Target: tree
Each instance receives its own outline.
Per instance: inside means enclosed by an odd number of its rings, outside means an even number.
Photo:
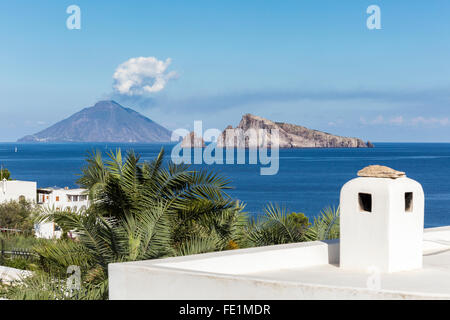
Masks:
[[[90,211],[103,216],[119,218],[141,212],[154,203],[163,203],[167,208],[167,213],[171,228],[172,246],[177,247],[190,240],[197,241],[199,236],[204,239],[217,236],[220,240],[215,249],[222,249],[232,240],[239,241],[237,229],[246,223],[246,215],[242,213],[244,206],[232,200],[226,192],[230,189],[229,181],[211,171],[202,170],[198,171],[191,170],[185,165],[175,165],[169,161],[164,167],[164,149],[162,149],[156,158],[149,162],[140,162],[139,157],[132,151],[127,153],[125,160],[120,149],[115,152],[108,152],[109,159],[104,161],[100,152],[93,152],[89,154],[86,167],[82,171],[82,175],[78,181],[81,186],[88,189],[93,205]]]
[[[19,201],[12,201],[5,203],[0,203],[0,227],[3,228],[14,229],[18,229],[22,231],[27,233],[31,233],[33,226],[33,217],[36,210],[31,202],[24,200]]]
[[[230,198],[226,193],[229,188],[229,182],[213,172],[190,170],[187,166],[164,163],[164,150],[151,162],[140,162],[138,156],[131,151],[122,159],[122,152],[108,153],[109,159],[105,161],[99,152],[91,153],[79,181],[80,185],[89,190],[92,205],[84,214],[52,211],[40,215],[37,221],[53,221],[64,230],[72,230],[77,237],[75,241],[71,239],[43,242],[33,249],[39,256],[41,270],[23,281],[8,288],[5,297],[17,299],[106,299],[108,295],[108,263],[142,260],[234,249],[251,246],[260,246],[316,240],[334,239],[339,237],[339,209],[330,208],[324,209],[311,226],[307,217],[303,213],[288,212],[285,208],[270,204],[264,210],[264,215],[248,221],[243,204]],[[73,296],[69,294],[63,280],[67,275],[67,266],[78,265],[81,270],[81,289]]]
[[[288,215],[288,218],[292,220],[292,221],[297,227],[299,229],[304,231],[307,228],[311,226],[311,224],[309,221],[308,217],[306,217],[304,213],[300,213],[292,212]]]
[[[0,171],[0,180],[5,180],[3,179],[10,180],[10,175],[11,177],[10,171],[6,168],[1,168]]]
[[[244,227],[247,221],[241,203],[232,200],[225,192],[228,188],[228,181],[213,173],[205,171],[191,171],[186,165],[178,166],[167,162],[167,168],[163,166],[164,151],[162,150],[154,161],[141,163],[135,153],[130,151],[122,161],[122,154],[119,150],[114,153],[109,153],[109,160],[104,161],[99,153],[92,153],[87,160],[88,164],[84,169],[78,184],[89,189],[92,205],[85,214],[73,214],[51,211],[41,215],[37,221],[53,221],[64,230],[72,230],[77,236],[77,241],[63,240],[38,246],[34,250],[40,257],[42,268],[46,273],[54,275],[51,279],[36,274],[37,279],[27,280],[22,288],[28,297],[48,297],[45,281],[59,283],[58,277],[63,277],[69,265],[78,265],[82,270],[83,294],[78,298],[106,298],[108,286],[108,263],[142,260],[223,250],[236,248],[244,236]]]

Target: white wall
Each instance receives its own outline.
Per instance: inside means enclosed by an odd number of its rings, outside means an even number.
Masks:
[[[56,231],[55,228],[55,223],[53,222],[42,222],[39,224],[37,224],[33,227],[35,227],[35,235],[37,238],[54,239],[58,239],[62,236],[62,231],[60,230]]]
[[[24,196],[26,200],[33,202],[36,202],[37,182],[19,181],[8,181],[4,180],[0,182],[0,202],[18,201],[21,196]]]
[[[109,296],[110,300],[127,299],[231,299],[295,299],[303,294],[297,283],[289,284],[271,281],[268,283],[253,281],[253,273],[277,271],[287,268],[301,268],[325,265],[338,262],[339,250],[339,245],[337,241],[315,241],[280,245],[233,250],[179,257],[122,263],[109,264]]]

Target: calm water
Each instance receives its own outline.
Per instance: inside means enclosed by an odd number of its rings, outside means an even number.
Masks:
[[[260,165],[221,165],[209,166],[231,179],[234,189],[229,193],[234,197],[247,203],[247,211],[257,215],[267,202],[275,202],[285,206],[293,211],[303,212],[310,217],[314,216],[324,207],[330,205],[338,205],[340,188],[347,181],[356,176],[358,170],[370,164],[386,165],[405,172],[410,177],[420,182],[424,188],[426,199],[425,223],[427,227],[446,225],[450,225],[450,144],[432,144],[378,143],[374,149],[298,149],[280,150],[280,170],[276,176],[259,176]],[[87,151],[94,149],[105,151],[119,147],[123,150],[133,149],[144,159],[152,159],[159,152],[161,145],[151,144],[9,144],[0,144],[0,162],[11,171],[14,179],[37,181],[39,187],[57,186],[62,187],[66,186],[73,187],[83,165]],[[165,145],[166,149],[169,153],[173,145]],[[16,146],[19,152],[14,152]]]

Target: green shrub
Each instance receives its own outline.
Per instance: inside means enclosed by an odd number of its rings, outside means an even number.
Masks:
[[[36,245],[49,241],[50,240],[36,238],[32,235],[23,235],[20,233],[2,233],[0,236],[0,241],[2,241],[4,246],[3,250],[11,250],[16,248],[21,249],[25,249],[30,250]]]
[[[292,222],[294,224],[301,230],[303,230],[311,226],[311,224],[309,221],[308,217],[306,217],[304,213],[299,213],[293,212],[287,215],[287,216]]]
[[[10,180],[10,175],[11,177],[10,171],[6,168],[1,168],[0,171],[0,179],[3,180],[3,179]]]
[[[31,234],[34,226],[33,221],[34,214],[38,211],[37,207],[28,201],[23,200],[21,201],[12,201],[5,203],[0,204],[0,228],[19,229],[23,233],[27,234]]]
[[[36,263],[35,264],[33,259],[17,258],[6,258],[8,259],[3,259],[2,264],[4,266],[17,269],[34,271],[38,269],[38,267]]]

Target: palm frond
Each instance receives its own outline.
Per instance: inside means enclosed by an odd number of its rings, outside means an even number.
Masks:
[[[340,212],[339,207],[327,207],[321,211],[318,217],[314,218],[313,226],[308,229],[306,235],[307,239],[311,241],[318,240],[325,240],[338,239],[340,235],[340,227],[339,220]]]
[[[216,251],[219,245],[220,239],[214,236],[210,236],[206,238],[201,238],[196,236],[186,241],[177,249],[176,254],[182,256],[198,254],[211,252]]]
[[[268,204],[264,210],[264,215],[255,220],[253,219],[250,223],[248,229],[248,239],[253,246],[260,246],[299,242],[305,241],[304,229],[299,227],[295,221],[289,217],[287,210],[283,207],[279,207],[278,205]]]

